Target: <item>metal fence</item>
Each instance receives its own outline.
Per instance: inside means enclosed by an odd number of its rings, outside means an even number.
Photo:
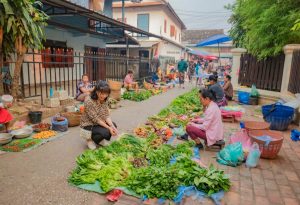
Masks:
[[[297,50],[293,52],[292,64],[290,76],[288,90],[293,93],[296,94],[296,93],[300,93],[300,80],[299,82],[300,76],[300,50]]]
[[[284,54],[274,57],[268,58],[264,60],[259,60],[250,54],[245,54],[241,56],[241,64],[239,74],[239,83],[244,86],[250,86],[253,84],[255,84],[257,88],[266,90],[277,91],[281,91],[281,85],[283,73],[284,64],[285,56]]]
[[[91,82],[94,82],[100,80],[110,80],[122,81],[129,69],[133,70],[135,74],[135,79],[141,81],[150,76],[149,69],[149,59],[138,57],[129,57],[107,53],[85,52],[86,53],[75,52],[65,49],[62,51],[45,50],[37,52],[27,52],[22,68],[20,79],[20,91],[24,98],[36,97],[40,97],[42,104],[44,99],[49,96],[51,86],[55,90],[62,89],[68,91],[69,96],[76,96],[77,85],[80,81],[83,74],[87,74]],[[11,77],[13,73],[16,61],[12,60],[6,64],[4,71],[6,71],[4,76],[5,92],[9,94],[11,85]]]

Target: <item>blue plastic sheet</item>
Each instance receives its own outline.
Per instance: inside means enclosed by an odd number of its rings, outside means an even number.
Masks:
[[[195,186],[180,186],[178,189],[178,193],[177,197],[173,199],[175,203],[179,204],[185,196],[186,197],[191,197],[195,200],[203,200],[205,197],[210,198],[213,200],[216,205],[220,205],[221,204],[220,201],[224,196],[224,192],[222,191],[216,193],[209,196],[203,192],[199,191]]]
[[[294,128],[291,132],[291,139],[294,141],[300,141],[300,131],[295,129]]]

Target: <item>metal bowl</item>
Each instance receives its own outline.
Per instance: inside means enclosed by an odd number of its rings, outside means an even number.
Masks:
[[[34,131],[30,128],[24,128],[16,130],[15,130],[10,133],[15,137],[15,138],[20,139],[29,137],[33,132]]]
[[[9,143],[11,140],[12,142],[12,139],[13,135],[9,133],[1,133],[0,136],[0,145],[3,145]]]

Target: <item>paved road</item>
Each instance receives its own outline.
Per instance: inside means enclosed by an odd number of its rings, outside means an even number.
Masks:
[[[70,129],[68,134],[59,139],[55,140],[26,153],[9,153],[0,155],[0,205],[44,205],[48,204],[63,205],[70,205],[95,204],[102,205],[103,203],[99,201],[97,194],[87,192],[70,186],[66,181],[70,171],[75,167],[75,158],[86,149],[85,142],[79,136],[79,127]],[[138,103],[126,101],[122,102],[122,107],[112,112],[112,118],[118,124],[120,132],[129,132],[138,125],[146,121],[147,117],[158,113],[163,108],[167,106],[175,97],[188,91],[190,89],[183,89],[175,88],[163,94],[153,97],[146,101]]]

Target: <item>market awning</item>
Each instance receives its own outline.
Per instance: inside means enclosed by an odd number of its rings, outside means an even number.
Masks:
[[[214,60],[218,59],[218,57],[211,54],[211,53],[201,50],[192,50],[187,52],[190,53],[190,54],[199,56],[207,60]]]
[[[50,16],[50,19],[48,20],[48,24],[65,28],[76,30],[83,32],[102,35],[113,38],[121,38],[125,36],[125,32],[130,35],[134,37],[143,36],[153,37],[161,39],[162,37],[129,25],[93,11],[89,9],[65,0],[41,0],[43,4],[43,9],[46,14]]]

